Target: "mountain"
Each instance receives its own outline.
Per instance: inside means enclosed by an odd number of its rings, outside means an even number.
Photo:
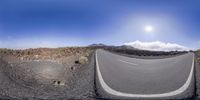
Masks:
[[[88,46],[90,47],[103,47],[107,45],[100,43],[98,44],[92,44]]]

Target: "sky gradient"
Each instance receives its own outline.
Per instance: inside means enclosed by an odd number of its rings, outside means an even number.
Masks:
[[[160,41],[168,43],[176,43],[187,47],[191,49],[196,49],[200,48],[200,0],[106,0],[108,1],[94,0],[57,0],[0,0],[0,48],[19,48],[42,47],[51,47],[74,46],[84,46],[96,43],[102,43],[110,45],[121,45],[125,43],[136,41],[146,41],[144,42]],[[149,33],[144,31],[145,26],[150,25],[155,29]]]

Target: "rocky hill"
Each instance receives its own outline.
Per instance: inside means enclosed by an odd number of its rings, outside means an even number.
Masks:
[[[42,48],[30,49],[20,50],[4,49],[0,49],[0,55],[3,56],[11,56],[16,57],[24,60],[28,60],[45,59],[53,59],[51,60],[64,57],[68,57],[74,55],[76,55],[89,56],[89,55],[92,51],[92,49],[88,47],[64,47],[62,48]]]

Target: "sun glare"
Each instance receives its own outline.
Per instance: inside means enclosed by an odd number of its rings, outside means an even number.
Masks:
[[[145,28],[145,32],[152,32],[153,31],[153,27],[149,25],[150,26],[146,26]]]

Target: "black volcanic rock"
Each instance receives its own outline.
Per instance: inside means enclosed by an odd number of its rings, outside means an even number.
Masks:
[[[98,44],[92,44],[88,46],[90,47],[102,47],[107,45],[100,43]]]
[[[121,46],[116,47],[119,49],[127,49],[136,50],[140,50],[131,46],[125,45],[123,45]]]

